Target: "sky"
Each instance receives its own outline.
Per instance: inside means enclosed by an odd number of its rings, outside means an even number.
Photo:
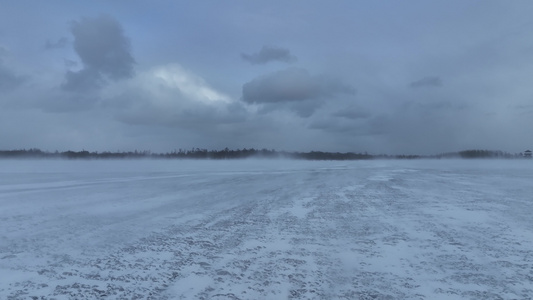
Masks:
[[[222,149],[262,148],[292,151],[368,152],[374,154],[434,154],[471,149],[499,150],[517,153],[533,147],[533,1],[412,0],[408,1],[135,1],[54,1],[0,0],[0,150],[37,148],[47,151],[121,151],[148,150],[162,152],[191,148]]]

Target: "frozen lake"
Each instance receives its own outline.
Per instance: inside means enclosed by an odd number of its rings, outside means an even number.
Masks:
[[[0,299],[389,299],[531,299],[533,295],[533,160],[444,160],[319,162],[280,160],[199,161],[162,160],[76,161],[51,160],[0,160]]]

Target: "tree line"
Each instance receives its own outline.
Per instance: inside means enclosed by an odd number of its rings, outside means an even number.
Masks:
[[[262,158],[284,158],[314,160],[345,160],[370,159],[374,156],[368,154],[358,153],[323,152],[319,151],[303,152],[292,152],[263,149],[246,148],[234,150],[226,148],[222,150],[210,150],[197,148],[193,148],[189,150],[180,149],[165,153],[153,153],[147,150],[141,151],[121,151],[111,152],[107,151],[101,152],[96,151],[92,152],[86,150],[78,151],[51,152],[45,151],[35,148],[30,149],[10,150],[0,150],[0,158],[54,158],[77,159],[106,159],[151,158],[176,159],[227,159]]]
[[[120,151],[112,152],[108,151],[100,152],[95,151],[91,152],[86,150],[78,151],[51,152],[45,151],[35,148],[30,149],[10,150],[0,150],[0,158],[51,158],[74,159],[127,159],[150,158],[173,159],[234,159],[257,158],[283,158],[309,160],[357,160],[380,159],[398,159],[445,158],[463,158],[467,159],[478,158],[521,158],[525,156],[521,153],[517,154],[512,154],[502,151],[480,150],[467,150],[427,156],[419,155],[373,155],[366,153],[342,152],[324,152],[320,151],[300,152],[295,152],[279,151],[272,149],[262,149],[246,148],[233,150],[227,148],[220,150],[210,150],[198,148],[193,148],[188,150],[180,149],[165,153],[153,153],[147,150],[139,151]]]

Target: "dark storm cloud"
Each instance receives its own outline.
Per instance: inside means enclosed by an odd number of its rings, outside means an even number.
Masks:
[[[68,39],[65,37],[63,37],[54,42],[49,40],[48,39],[45,43],[45,49],[57,49],[66,47],[68,43]]]
[[[277,61],[281,62],[290,63],[294,62],[297,60],[296,56],[290,54],[290,50],[285,48],[275,47],[263,46],[261,50],[257,53],[249,54],[242,53],[241,56],[242,59],[251,63],[252,64],[265,64],[271,61]]]
[[[78,22],[73,22],[71,30],[75,38],[74,43],[74,49],[81,59],[86,68],[94,69],[114,79],[130,78],[133,74],[133,66],[135,62],[130,52],[130,44],[129,39],[125,36],[121,25],[113,18],[106,15],[95,18],[85,18]]]
[[[242,90],[242,100],[248,103],[278,103],[309,100],[335,96],[339,94],[347,94],[354,95],[356,90],[352,86],[345,84],[338,80],[323,76],[310,75],[307,70],[298,68],[292,68],[285,70],[276,72],[256,78],[249,82],[244,84]]]
[[[434,76],[428,76],[430,77],[425,77],[419,80],[413,82],[409,84],[409,87],[413,88],[430,87],[438,87],[442,86],[442,81],[440,77]]]
[[[95,18],[84,18],[80,21],[74,21],[71,27],[71,31],[74,36],[74,49],[80,58],[83,65],[83,69],[77,72],[73,72],[69,71],[66,75],[66,81],[62,87],[66,90],[76,91],[74,90],[84,91],[88,88],[93,88],[101,85],[104,77],[115,80],[133,77],[134,72],[133,68],[135,61],[130,52],[130,44],[129,39],[125,36],[121,25],[113,18],[107,15],[103,15]]]

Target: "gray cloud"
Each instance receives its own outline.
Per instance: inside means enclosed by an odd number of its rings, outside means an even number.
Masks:
[[[320,119],[312,122],[308,127],[309,129],[320,130],[331,133],[343,133],[354,132],[355,128],[354,124],[349,124],[345,122],[340,122],[335,120],[327,119]]]
[[[42,100],[35,104],[35,107],[41,108],[44,112],[51,113],[68,114],[72,113],[88,111],[95,108],[100,98],[92,93],[67,93],[66,92],[56,89],[47,92],[42,96]]]
[[[482,10],[468,1],[456,1],[448,5],[435,5],[432,1],[390,5],[395,15],[382,19],[383,6],[370,3],[341,5],[310,5],[301,1],[266,9],[265,5],[252,2],[243,9],[238,5],[217,4],[210,12],[198,0],[176,9],[170,1],[128,6],[127,21],[118,18],[126,12],[118,5],[84,1],[47,8],[54,14],[43,13],[40,7],[27,5],[22,1],[4,1],[0,14],[0,123],[9,130],[0,130],[0,140],[7,147],[46,147],[62,150],[83,145],[87,149],[133,147],[167,150],[182,146],[245,147],[255,146],[291,150],[369,151],[375,153],[434,153],[472,148],[523,151],[533,139],[533,111],[530,87],[533,42],[531,16],[532,2],[505,4],[495,1],[483,6]],[[141,22],[132,16],[141,13],[157,15],[161,22]],[[182,63],[190,72],[167,68],[161,71],[159,67]],[[339,33],[349,27],[356,38],[349,39]],[[204,18],[193,18],[202,12],[211,23],[206,27]],[[97,17],[100,10],[116,17]],[[342,81],[319,74],[334,74]],[[361,91],[356,98],[351,84]],[[421,27],[420,23],[428,24],[432,30]],[[286,67],[301,67],[310,70],[290,69]],[[65,27],[65,20],[76,20]],[[35,26],[35,16],[39,16],[39,25]],[[142,130],[142,138],[134,135]],[[455,11],[467,12],[458,16]]]
[[[129,39],[125,36],[121,25],[113,18],[107,15],[103,15],[96,18],[84,18],[80,21],[75,21],[72,23],[71,30],[74,37],[74,49],[80,58],[84,67],[83,69],[77,72],[69,71],[66,75],[66,81],[62,86],[65,90],[76,91],[85,91],[89,88],[99,87],[103,82],[104,77],[115,80],[133,77],[134,72],[133,68],[135,61],[130,52],[130,44]]]
[[[355,94],[355,88],[340,81],[324,76],[311,75],[307,70],[298,68],[290,68],[285,70],[276,72],[256,78],[249,82],[244,84],[242,90],[242,100],[248,103],[276,103],[298,101],[303,101],[320,98],[331,97],[341,94]]]
[[[215,129],[215,127],[241,122],[246,116],[245,104],[238,101],[232,101],[229,97],[213,88],[200,77],[188,71],[176,64],[170,64],[143,71],[139,71],[133,79],[107,86],[103,91],[106,100],[99,103],[101,107],[114,112],[117,120],[126,124],[152,126],[160,126],[180,128],[184,130],[197,131]]]
[[[68,68],[75,67],[79,64],[76,61],[68,59],[65,59],[64,61],[65,65]]]
[[[413,88],[430,87],[438,87],[442,86],[442,81],[440,77],[434,76],[428,76],[416,81],[409,83],[409,87]]]
[[[177,127],[184,129],[195,131],[213,130],[218,126],[228,125],[243,122],[245,119],[244,110],[240,107],[231,106],[215,107],[201,104],[181,110],[169,111],[164,111],[156,107],[150,106],[146,106],[142,111],[138,110],[131,110],[121,113],[116,116],[117,120],[128,124],[137,125],[156,125],[172,127]]]
[[[1,62],[3,57],[8,55],[9,53],[9,52],[5,47],[1,46],[0,47],[0,62]]]
[[[206,132],[216,130],[217,127],[230,126],[244,121],[246,117],[246,111],[243,104],[238,102],[232,103],[206,103],[192,99],[177,89],[169,90],[167,94],[157,96],[148,91],[140,89],[136,89],[117,96],[113,99],[108,99],[104,105],[116,111],[116,119],[123,123],[133,125],[158,126],[171,127],[178,128],[192,132]]]
[[[297,60],[296,56],[290,54],[290,50],[285,48],[275,47],[263,46],[261,50],[257,53],[249,54],[242,53],[241,56],[242,59],[251,63],[252,64],[265,64],[272,61],[277,61],[281,62],[290,63],[294,62]]]
[[[529,115],[533,115],[533,104],[519,104],[521,105],[516,105],[512,107],[514,110],[518,112],[518,114]]]
[[[275,110],[284,109],[292,111],[301,117],[306,118],[312,115],[318,107],[320,107],[327,98],[335,97],[341,95],[354,95],[356,90],[351,86],[340,81],[323,75],[311,75],[307,70],[298,68],[290,68],[284,70],[261,76],[243,85],[242,94],[242,100],[247,103],[254,104],[261,104],[260,113],[267,113]]]
[[[0,91],[4,91],[13,89],[21,84],[25,81],[25,77],[23,76],[18,75],[11,70],[6,68],[1,65],[0,66]]]
[[[369,114],[365,114],[361,117],[352,117],[350,113],[339,118],[324,117],[313,120],[308,127],[310,129],[319,130],[330,133],[339,134],[348,134],[351,136],[371,136],[380,135],[383,133],[380,126],[375,126],[376,121],[380,116],[372,116]],[[334,114],[334,116],[338,116],[338,114]]]
[[[332,115],[335,117],[339,117],[348,119],[353,120],[361,119],[365,119],[370,117],[370,114],[366,112],[352,108],[350,107],[351,108],[344,109],[337,112]]]
[[[19,75],[14,71],[3,64],[3,58],[9,56],[9,51],[5,48],[0,46],[0,91],[6,91],[11,90],[23,83],[27,77]]]
[[[317,109],[322,106],[323,102],[322,100],[314,99],[313,100],[303,101],[299,101],[284,103],[265,103],[259,108],[258,113],[261,114],[268,114],[280,110],[286,110],[294,112],[297,115],[303,118],[307,118],[314,114]]]
[[[65,37],[63,37],[54,42],[49,40],[49,38],[45,43],[45,49],[55,49],[62,48],[66,47],[68,43],[68,39]]]
[[[83,69],[77,72],[67,71],[66,75],[66,80],[62,87],[65,91],[76,91],[85,92],[94,90],[100,88],[104,83],[103,78],[99,72],[93,69]]]

